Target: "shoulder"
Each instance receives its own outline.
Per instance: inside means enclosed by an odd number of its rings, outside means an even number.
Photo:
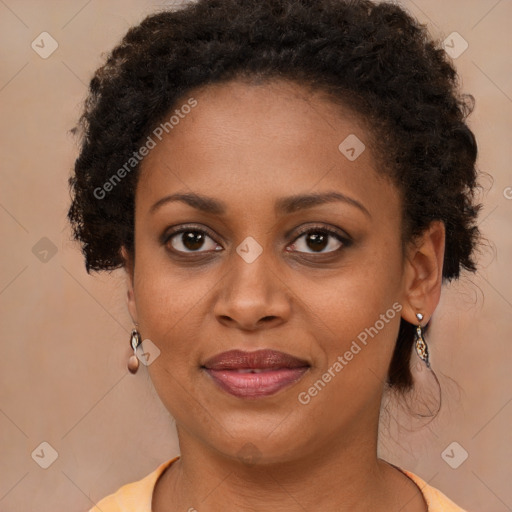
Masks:
[[[412,480],[413,480],[420,489],[428,506],[428,512],[467,512],[457,505],[446,496],[442,492],[435,488],[430,486],[423,480],[420,477],[409,471],[399,468],[404,473]]]
[[[140,480],[126,484],[121,487],[114,493],[100,500],[89,512],[128,512],[134,510],[138,512],[151,512],[151,505],[154,487],[158,479],[165,470],[175,461],[180,457],[177,456],[161,464],[152,472]]]

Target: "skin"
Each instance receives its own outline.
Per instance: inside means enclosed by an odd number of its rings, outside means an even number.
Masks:
[[[436,222],[403,253],[400,241],[402,225],[400,191],[377,170],[367,127],[358,116],[295,84],[280,81],[255,85],[234,81],[193,91],[185,98],[194,97],[198,103],[144,159],[136,192],[135,262],[123,248],[128,279],[128,308],[144,339],[150,338],[162,354],[147,368],[159,396],[176,421],[182,456],[159,479],[153,497],[153,511],[264,511],[387,511],[417,512],[428,510],[419,489],[408,477],[377,457],[377,437],[380,406],[401,317],[416,325],[416,312],[424,313],[423,325],[429,320],[440,298],[445,232],[443,223]],[[254,401],[237,398],[219,389],[200,367],[209,357],[232,348],[250,351],[265,348],[279,350],[308,361],[311,367],[301,380],[271,396]],[[396,302],[403,308],[306,406],[298,402],[298,393],[308,390],[365,329],[373,325]],[[274,201],[287,196],[331,191],[339,192],[359,202],[368,212],[340,200],[276,215]],[[178,192],[204,194],[226,204],[224,214],[205,213],[181,201],[167,202],[151,213],[151,207],[164,197]],[[169,227],[190,224],[212,232],[195,251],[183,243],[182,233],[165,243],[159,240]],[[352,244],[343,244],[331,235],[324,247],[315,249],[307,235],[298,235],[298,227],[329,228],[348,234]],[[351,163],[337,147],[351,133],[364,142],[367,149]],[[250,235],[260,244],[263,253],[249,264],[235,250]],[[242,461],[244,450],[254,453],[253,464]]]

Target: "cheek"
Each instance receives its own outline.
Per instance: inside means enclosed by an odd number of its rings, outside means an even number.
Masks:
[[[330,310],[333,321],[338,324],[357,329],[363,329],[374,322],[400,297],[400,293],[402,269],[401,254],[397,243],[379,242],[368,242],[367,246],[353,255],[339,275],[334,278],[328,288],[330,293],[325,294],[324,303],[326,310]],[[334,313],[338,311],[338,316]]]
[[[330,335],[324,345],[326,360],[321,363],[329,369],[339,357],[343,358],[343,370],[335,373],[344,375],[336,381],[345,380],[351,390],[367,379],[370,373],[374,374],[373,379],[385,379],[387,368],[393,352],[400,322],[401,253],[398,243],[392,244],[383,242],[364,252],[354,265],[350,265],[329,285],[329,294],[323,294],[322,304],[317,303],[316,308],[323,321],[329,328]]]
[[[140,331],[144,339],[149,338],[158,348],[161,354],[147,369],[156,391],[165,406],[177,420],[183,420],[192,410],[191,404],[196,402],[190,398],[192,392],[190,384],[193,372],[197,370],[197,353],[193,347],[193,342],[201,332],[195,308],[201,308],[202,301],[208,289],[203,280],[194,280],[193,286],[189,279],[180,278],[178,274],[165,269],[139,258],[140,266],[138,274],[136,268],[136,287],[135,291]],[[202,411],[198,410],[193,412],[196,417],[201,417]],[[202,418],[203,423],[208,418]]]
[[[342,424],[347,424],[357,417],[361,418],[372,411],[378,410],[399,327],[401,306],[392,294],[388,294],[382,281],[369,293],[366,285],[358,286],[348,283],[344,293],[331,296],[331,300],[325,304],[327,314],[323,318],[324,322],[329,325],[328,336],[321,341],[323,352],[314,374],[308,383],[297,390],[297,400],[305,416],[313,421],[332,425],[333,432]],[[350,279],[356,281],[358,276],[354,272]]]
[[[141,223],[136,232],[135,284],[134,289],[139,323],[143,336],[153,339],[164,345],[169,341],[178,339],[178,333],[194,315],[194,308],[200,304],[208,290],[208,274],[184,269],[172,264],[163,247],[148,234],[152,231]]]
[[[168,272],[160,272],[157,266],[148,265],[137,277],[137,283],[135,291],[139,316],[139,324],[144,336],[153,340],[165,349],[179,350],[179,340],[186,341],[190,339],[187,334],[193,331],[193,326],[198,317],[193,313],[196,308],[200,309],[208,289],[204,281],[197,279],[192,280],[180,278]]]

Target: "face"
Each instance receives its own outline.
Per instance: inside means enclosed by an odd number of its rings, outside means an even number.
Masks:
[[[161,352],[148,369],[157,392],[183,432],[197,443],[234,458],[250,452],[267,461],[289,460],[297,454],[318,453],[324,446],[349,442],[364,431],[374,437],[382,392],[399,327],[406,275],[401,246],[401,204],[399,191],[378,172],[367,130],[357,116],[296,85],[280,82],[253,85],[232,82],[194,91],[177,106],[179,121],[163,132],[143,162],[136,192],[135,251],[129,306],[143,339],[149,339]],[[257,374],[235,368],[206,366],[213,356],[232,350],[251,352],[269,349],[292,357],[276,360]],[[189,199],[169,198],[177,194],[187,194]]]

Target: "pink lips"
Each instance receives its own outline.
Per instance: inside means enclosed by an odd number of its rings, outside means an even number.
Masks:
[[[233,350],[216,355],[205,362],[203,366],[205,370],[222,389],[237,397],[252,399],[271,395],[299,380],[308,369],[310,365],[305,361],[285,353],[272,350],[262,350],[251,352],[246,352],[238,350]]]

